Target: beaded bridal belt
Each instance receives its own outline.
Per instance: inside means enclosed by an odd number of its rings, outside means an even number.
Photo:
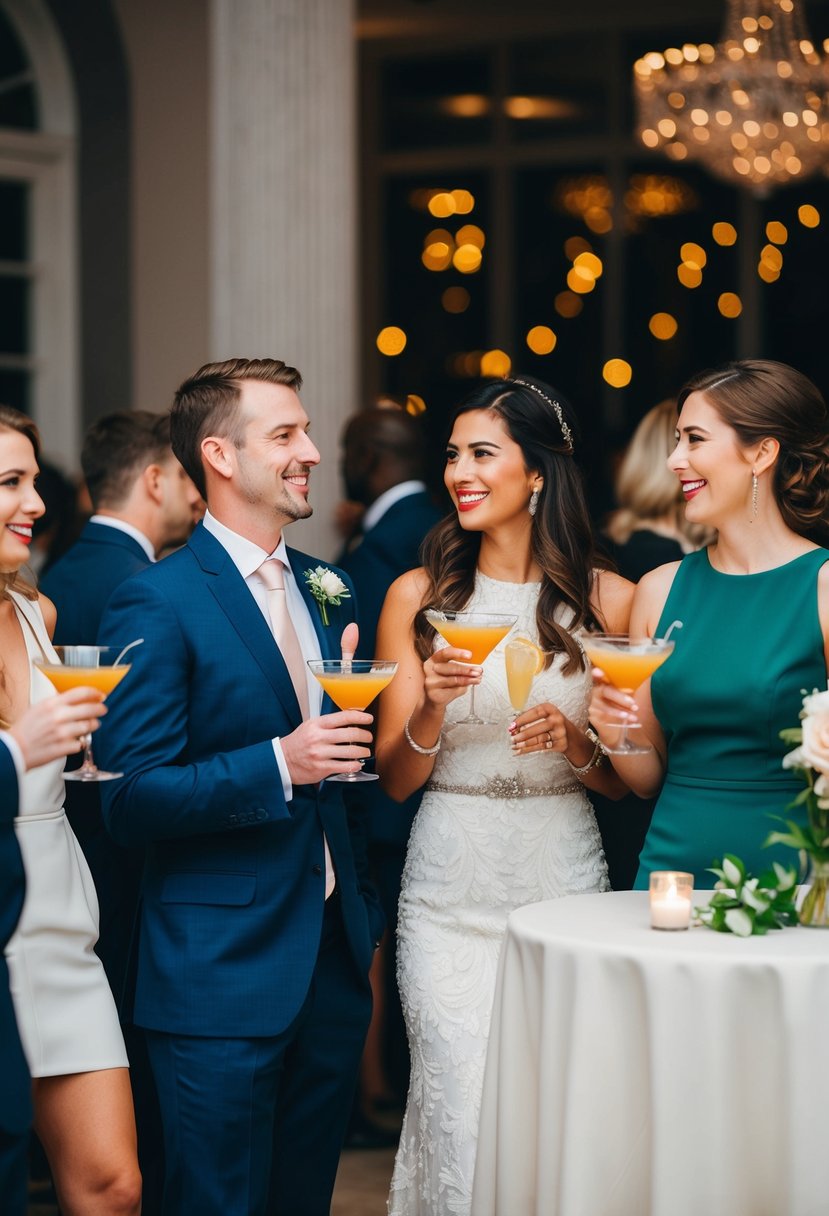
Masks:
[[[547,787],[532,787],[521,784],[517,777],[491,777],[483,784],[474,786],[434,781],[429,781],[426,786],[426,790],[442,793],[489,797],[497,799],[511,799],[563,795],[583,791],[583,785],[578,781]]]

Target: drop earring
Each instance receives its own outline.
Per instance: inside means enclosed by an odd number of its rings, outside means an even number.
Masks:
[[[540,495],[540,491],[537,489],[533,489],[528,506],[528,512],[531,517],[534,517],[537,511],[538,504]]]
[[[752,501],[751,518],[750,522],[754,522],[758,512],[758,478],[755,471],[752,469]]]

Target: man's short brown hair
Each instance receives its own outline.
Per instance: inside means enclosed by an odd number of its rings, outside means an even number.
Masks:
[[[140,410],[127,410],[108,414],[98,419],[90,428],[85,437],[81,454],[81,465],[94,510],[116,509],[124,504],[134,483],[143,470],[152,464],[160,464],[171,458],[170,433],[170,415]]]
[[[238,409],[242,381],[251,380],[284,385],[297,391],[301,388],[302,378],[298,370],[278,359],[245,359],[237,358],[203,366],[183,383],[176,392],[171,414],[171,440],[174,453],[205,499],[207,495],[201,448],[202,441],[209,435],[227,437],[238,449],[244,442],[243,418]]]

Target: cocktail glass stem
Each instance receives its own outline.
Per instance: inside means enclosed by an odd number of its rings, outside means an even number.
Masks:
[[[470,695],[469,710],[467,716],[459,720],[460,724],[468,724],[485,725],[485,720],[477,715],[475,707],[475,694],[477,685],[472,684],[469,690]]]

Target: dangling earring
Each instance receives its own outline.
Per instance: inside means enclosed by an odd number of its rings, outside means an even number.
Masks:
[[[758,512],[758,478],[755,471],[752,469],[752,512],[750,522],[754,522]]]
[[[531,495],[528,506],[529,516],[534,517],[536,513],[540,496],[540,492],[538,489],[534,489]]]

